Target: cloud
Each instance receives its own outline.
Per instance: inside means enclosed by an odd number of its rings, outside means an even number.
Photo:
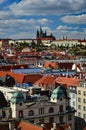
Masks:
[[[12,12],[12,13],[16,15],[21,15],[19,16],[24,15],[53,15],[51,14],[55,15],[67,13],[72,13],[73,11],[76,12],[80,12],[84,10],[86,10],[85,6],[86,4],[86,0],[64,0],[66,1],[62,0],[46,0],[48,1],[44,0],[22,0],[18,3],[15,2],[9,6],[9,8]]]
[[[4,2],[8,0],[0,0],[0,4],[4,3]]]
[[[67,26],[59,25],[56,29],[61,31],[62,29],[62,31],[65,30],[65,31],[68,30],[76,30],[80,27],[74,27],[76,28]]]
[[[2,7],[0,10],[0,37],[20,38],[26,38],[31,37],[29,38],[35,37],[37,27],[38,29],[41,24],[43,31],[47,30],[46,31],[49,33],[50,33],[54,34],[56,38],[58,38],[64,35],[64,36],[68,35],[69,37],[73,37],[73,36],[78,38],[79,37],[83,38],[86,34],[86,29],[78,29],[81,27],[75,27],[75,25],[73,27],[68,25],[70,23],[74,24],[78,24],[77,26],[80,24],[85,24],[86,18],[86,14],[81,15],[76,15],[79,14],[78,12],[82,13],[81,12],[86,10],[85,5],[86,7],[86,0],[16,0],[13,2],[8,2],[8,4],[7,4],[7,0],[0,0],[0,4],[6,1],[6,3],[7,5],[3,4],[6,6],[0,6]],[[65,16],[60,19],[60,14]],[[76,14],[75,16],[71,14]],[[61,24],[63,24],[64,21],[64,26],[62,25]],[[56,24],[58,25],[56,29]],[[56,23],[53,22],[56,21]],[[61,22],[60,24],[58,23]],[[65,24],[66,23],[68,24]],[[83,32],[80,32],[81,31]]]
[[[68,15],[61,18],[62,21],[66,23],[79,24],[86,24],[86,14],[81,14],[83,15],[75,15],[77,16],[72,15]]]
[[[83,30],[86,36],[86,28],[83,28]]]
[[[0,20],[5,19],[9,19],[12,15],[10,11],[2,11],[1,9],[0,14]]]
[[[50,22],[51,24],[51,20],[46,19],[44,18],[40,19],[36,19],[30,18],[32,19],[9,19],[3,20],[5,19],[0,20],[0,24],[1,28],[4,27],[8,26],[7,27],[9,26],[13,28],[16,27],[20,27],[24,28],[30,26],[28,27],[34,26],[34,27],[38,25],[40,24],[38,23],[42,24],[46,24],[45,25],[49,23]]]
[[[80,39],[78,38],[83,39],[86,37],[86,33],[82,30],[81,32],[74,30],[69,31],[71,30],[65,30],[61,31],[63,30],[59,30],[55,29],[57,30],[52,30],[53,35],[56,36],[57,39],[60,39],[64,37],[62,36],[66,37],[66,35],[68,39]]]
[[[11,38],[12,35],[13,39],[15,37],[16,38],[17,37],[18,39],[18,36],[22,37],[28,37],[26,36],[30,37],[31,35],[31,39],[34,35],[35,36],[37,28],[39,27],[39,21],[40,23],[40,24],[47,25],[44,23],[52,22],[50,20],[46,19],[42,18],[44,19],[9,19],[3,20],[5,19],[0,20],[0,31],[1,35],[0,36],[3,37],[7,36]],[[47,27],[43,26],[43,30],[45,31],[46,30],[50,31],[48,30],[51,30]],[[21,33],[21,36],[20,35]]]
[[[41,24],[47,24],[52,23],[54,22],[45,18],[41,18],[43,19],[40,19],[37,21]]]

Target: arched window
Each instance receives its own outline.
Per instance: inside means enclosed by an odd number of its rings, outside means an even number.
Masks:
[[[49,109],[49,113],[53,113],[54,111],[53,107],[50,107]]]
[[[34,111],[32,110],[29,111],[29,116],[33,116],[34,115]]]

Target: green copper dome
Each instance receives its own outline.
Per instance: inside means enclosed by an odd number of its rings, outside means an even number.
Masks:
[[[25,102],[24,96],[23,96],[22,92],[18,92],[20,91],[16,92],[15,92],[12,97],[11,100],[12,103],[16,103],[16,104],[20,102],[20,101]]]
[[[58,99],[64,97],[65,97],[65,93],[64,92],[59,85],[57,88],[53,90],[51,97],[53,99]]]

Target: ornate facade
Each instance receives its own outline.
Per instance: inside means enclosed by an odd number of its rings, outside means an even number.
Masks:
[[[69,104],[69,96],[68,98],[66,90],[63,87],[59,86],[52,92],[51,98],[49,101],[49,99],[45,97],[41,97],[41,96],[35,100],[27,102],[26,101],[24,98],[22,93],[20,92],[18,92],[14,93],[11,99],[11,100],[10,104],[11,102],[12,118],[15,119],[21,119],[28,120],[32,123],[38,124],[41,125],[45,125],[47,122],[48,124],[50,123],[55,125],[56,127],[59,126],[69,125],[69,126],[68,130],[74,130],[74,116],[75,112],[74,108],[71,108]]]

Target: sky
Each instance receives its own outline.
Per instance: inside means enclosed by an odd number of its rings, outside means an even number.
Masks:
[[[45,29],[46,30],[48,35],[51,33],[57,38],[55,39],[61,39],[63,36],[68,38],[69,39],[86,39],[86,0],[0,0],[0,38],[22,39],[26,39],[35,38],[36,36],[36,31],[41,27],[45,33]]]

